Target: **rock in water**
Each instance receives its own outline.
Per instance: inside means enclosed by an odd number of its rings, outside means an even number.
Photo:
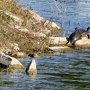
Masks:
[[[35,75],[37,72],[36,64],[35,59],[32,59],[32,60],[28,65],[26,69],[26,73],[30,75]]]
[[[0,52],[0,64],[4,65],[8,67],[11,67],[9,66],[16,68],[20,68],[24,66],[15,58],[8,55],[3,54],[5,53]]]

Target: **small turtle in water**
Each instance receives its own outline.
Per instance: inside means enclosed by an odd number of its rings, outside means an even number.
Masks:
[[[78,40],[83,39],[81,38],[85,37],[89,38],[89,35],[88,34],[90,30],[90,27],[88,27],[86,31],[78,28],[75,28],[75,32],[74,32],[69,36],[70,37],[66,39],[69,41],[65,44],[68,44],[70,41],[71,45],[75,45],[75,42]]]

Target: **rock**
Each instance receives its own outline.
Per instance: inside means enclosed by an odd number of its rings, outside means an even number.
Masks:
[[[55,22],[51,22],[52,27],[55,28],[61,29]]]
[[[70,49],[70,47],[66,46],[54,46],[52,47],[48,47],[49,50],[55,51],[59,51],[67,49]]]
[[[44,33],[36,32],[31,33],[36,37],[46,37],[46,35]]]
[[[4,13],[15,21],[19,23],[19,25],[22,25],[23,21],[24,20],[14,14],[8,11],[4,11]]]
[[[14,28],[22,32],[29,33],[29,30],[26,28],[20,27],[22,26],[14,25]],[[12,28],[13,28],[13,27],[12,26]]]
[[[76,40],[75,46],[84,47],[90,47],[90,39],[89,39],[85,37],[83,37],[83,38],[77,41]]]
[[[20,49],[17,43],[9,43],[10,47],[14,50],[17,51],[21,50]]]
[[[44,21],[44,18],[39,15],[34,11],[33,10],[29,10],[29,11],[32,15],[34,19],[35,17],[35,21],[36,20],[39,22]]]
[[[52,45],[63,45],[67,43],[67,41],[66,37],[49,37],[49,43]]]
[[[51,30],[46,29],[44,30],[40,31],[46,35],[50,34],[51,32]]]
[[[31,53],[27,56],[30,56],[32,58],[38,58],[40,56],[36,53]]]
[[[11,54],[12,53],[11,49],[6,49],[2,51],[7,55]]]
[[[48,20],[46,20],[44,24],[44,26],[48,26],[47,25],[52,27],[55,28],[61,29],[55,22],[51,22]]]
[[[33,75],[37,73],[37,71],[35,59],[32,59],[32,60],[28,65],[26,69],[26,73],[30,75]]]
[[[17,58],[21,58],[26,57],[26,53],[24,52],[19,51],[17,52],[12,53],[12,56]]]
[[[5,53],[0,52],[0,64],[4,65],[8,67],[21,68],[24,66],[16,59],[15,58],[8,55],[3,54]]]

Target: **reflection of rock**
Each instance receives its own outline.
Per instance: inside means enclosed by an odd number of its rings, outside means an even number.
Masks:
[[[8,55],[5,55],[5,54],[1,52],[0,55],[0,64],[4,65],[8,67],[11,67],[9,66],[16,68],[20,68],[24,66],[16,59],[15,58]]]
[[[35,59],[32,59],[32,60],[28,65],[26,69],[26,73],[30,75],[31,76],[35,76],[37,72],[36,64]]]

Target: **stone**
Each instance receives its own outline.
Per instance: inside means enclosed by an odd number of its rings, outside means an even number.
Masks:
[[[66,37],[49,37],[49,43],[52,45],[63,45],[67,43],[67,41]]]
[[[51,22],[53,23],[51,24],[53,28],[56,28],[61,29],[55,22]]]
[[[14,14],[8,11],[4,11],[4,13],[8,16],[9,16],[14,19],[14,21],[18,22],[20,26],[21,24],[22,26],[23,19],[22,19]]]
[[[47,26],[48,25],[54,28],[62,29],[54,22],[50,22],[49,20],[46,20],[44,24],[44,26]]]
[[[68,49],[70,49],[70,47],[66,46],[51,46],[53,47],[48,47],[48,49],[54,51],[58,51]]]
[[[26,28],[20,27],[22,26],[14,25],[14,28],[19,31],[27,33],[29,33],[29,30]],[[12,28],[13,28],[13,27],[12,26]]]
[[[12,53],[12,56],[17,58],[21,58],[26,57],[26,53],[24,52],[19,51]]]
[[[34,19],[35,17],[35,21],[36,20],[39,22],[44,21],[44,18],[37,14],[36,11],[32,10],[29,10],[29,11],[32,15]]]
[[[34,58],[33,58],[29,64],[28,65],[26,69],[26,73],[30,75],[33,75],[37,73],[36,62]]]
[[[84,47],[90,47],[90,39],[89,39],[85,37],[83,37],[83,38],[77,41],[76,40],[75,46]]]
[[[23,66],[17,59],[8,55],[3,54],[5,53],[0,52],[0,64],[4,65],[8,67],[11,67],[9,66],[16,68],[22,68]]]
[[[43,33],[39,32],[33,32],[32,34],[36,37],[45,37],[47,36]]]

